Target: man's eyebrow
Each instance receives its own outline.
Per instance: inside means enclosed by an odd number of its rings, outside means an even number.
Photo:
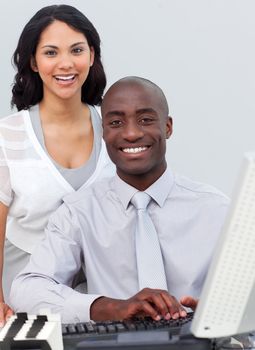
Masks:
[[[152,108],[143,108],[136,110],[136,114],[149,113],[157,114],[155,113],[157,113],[156,110],[155,110]]]
[[[117,110],[113,110],[108,112],[105,114],[105,117],[120,116],[124,116],[125,114],[124,112]]]
[[[140,108],[135,111],[135,112],[137,115],[145,113],[150,113],[157,114],[157,113],[154,109],[149,107],[150,108]],[[105,116],[109,117],[114,116],[124,116],[125,114],[125,112],[118,110],[113,110],[108,112],[107,112]]]

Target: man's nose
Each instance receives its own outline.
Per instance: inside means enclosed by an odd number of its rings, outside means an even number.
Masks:
[[[135,122],[130,122],[126,124],[123,130],[123,138],[131,142],[133,142],[143,137],[144,135],[144,131],[141,125],[140,125]]]

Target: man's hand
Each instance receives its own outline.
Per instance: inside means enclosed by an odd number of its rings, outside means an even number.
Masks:
[[[190,296],[185,296],[180,299],[180,302],[183,306],[191,308],[194,312],[196,308],[198,303],[198,299],[196,299]]]
[[[12,309],[6,304],[4,302],[0,302],[0,327],[3,327],[6,322],[10,317],[11,316],[14,314]]]
[[[90,313],[91,319],[95,321],[112,320],[122,320],[129,319],[133,317],[148,316],[155,320],[159,320],[163,318],[167,320],[171,318],[176,319],[180,317],[185,317],[187,314],[185,310],[178,301],[165,290],[145,288],[132,297],[126,300],[121,300],[104,297],[99,298],[94,301],[91,306]]]

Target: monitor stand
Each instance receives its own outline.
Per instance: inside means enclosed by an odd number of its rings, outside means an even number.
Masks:
[[[244,350],[255,350],[255,332],[253,333],[247,333],[233,336],[226,338],[220,338],[216,339],[215,348],[215,350],[239,350],[237,349]]]

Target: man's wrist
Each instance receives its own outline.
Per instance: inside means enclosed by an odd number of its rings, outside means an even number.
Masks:
[[[103,310],[104,304],[105,306],[105,300],[103,299],[107,299],[106,297],[102,296],[99,297],[93,301],[90,307],[90,319],[96,321],[103,320],[103,315],[104,317],[105,310]]]
[[[90,307],[90,316],[92,320],[97,321],[110,320],[114,320],[116,317],[116,303],[118,300],[110,298],[103,296],[100,297],[94,300]]]

